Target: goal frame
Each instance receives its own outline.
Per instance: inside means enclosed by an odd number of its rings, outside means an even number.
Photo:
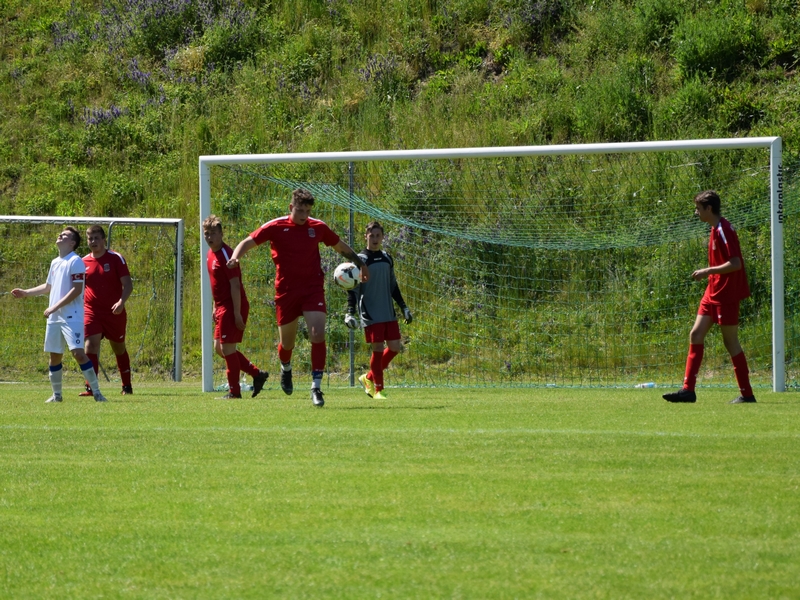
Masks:
[[[97,224],[103,224],[107,226],[107,246],[111,249],[112,234],[114,225],[173,226],[176,230],[174,299],[173,314],[173,357],[172,380],[179,383],[182,379],[183,297],[183,251],[185,235],[184,219],[175,218],[131,218],[42,216],[0,215],[0,223],[64,224],[72,224],[79,223],[88,225]]]
[[[199,156],[199,182],[200,264],[204,265],[208,248],[202,234],[202,222],[211,212],[211,167],[220,165],[320,162],[350,163],[372,161],[430,159],[491,158],[528,156],[605,154],[618,153],[653,153],[661,151],[741,149],[754,148],[769,149],[770,175],[771,284],[772,306],[772,364],[773,392],[785,392],[785,323],[784,300],[783,194],[782,140],[780,136],[767,137],[635,142],[537,146],[399,150],[299,153],[221,155]],[[213,391],[213,335],[210,319],[201,319],[202,361],[202,391]],[[208,275],[201,266],[201,314],[210,314],[213,303]],[[351,356],[351,384],[353,379]]]

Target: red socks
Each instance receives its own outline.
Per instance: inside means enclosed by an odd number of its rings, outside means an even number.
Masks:
[[[695,390],[697,376],[703,359],[704,349],[704,344],[690,344],[686,364],[684,383],[683,388],[691,391]]]
[[[749,370],[744,352],[740,352],[740,353],[731,358],[733,364],[735,376],[742,396],[747,397],[753,396],[753,392],[749,380]]]
[[[311,343],[311,366],[312,372],[317,372],[322,373],[325,369],[327,350],[326,342]]]
[[[244,372],[251,377],[255,377],[259,374],[259,370],[254,364],[250,362],[248,358],[243,355],[240,351],[237,351],[238,356],[239,360],[239,364],[240,370]]]
[[[388,366],[392,360],[398,353],[391,350],[387,347],[383,351],[373,352],[370,359],[370,371],[367,375],[367,379],[374,382],[376,391],[380,391],[384,390],[383,372]]]
[[[126,351],[120,355],[116,355],[116,360],[122,383],[123,386],[132,386],[131,378],[130,359],[128,352]],[[95,364],[94,358],[92,363]]]
[[[285,349],[279,342],[278,349],[278,354],[280,362],[284,364],[287,364],[291,362],[292,355],[293,349]]]
[[[237,396],[241,394],[239,379],[240,375],[240,368],[239,353],[235,352],[225,356],[226,370],[226,374],[229,386],[229,392]]]

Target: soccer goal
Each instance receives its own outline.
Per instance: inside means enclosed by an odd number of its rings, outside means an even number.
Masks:
[[[0,249],[0,278],[2,285],[0,296],[0,375],[6,380],[25,380],[47,371],[42,356],[45,320],[42,315],[48,303],[47,295],[21,300],[13,298],[10,292],[14,287],[27,288],[45,282],[51,260],[57,256],[56,237],[63,227],[70,225],[81,231],[82,243],[76,252],[82,256],[88,253],[85,230],[92,223],[105,226],[108,246],[122,255],[128,263],[135,290],[126,304],[128,319],[126,343],[135,377],[156,379],[168,376],[175,381],[181,381],[182,367],[183,270],[184,223],[182,219],[72,217],[54,216],[0,216],[0,230],[6,243]],[[101,376],[109,377],[104,366],[117,370],[112,351],[104,343],[100,354]]]
[[[705,189],[717,189],[723,200],[723,214],[738,229],[753,296],[742,305],[740,338],[748,356],[754,383],[778,391],[797,385],[798,293],[784,307],[784,289],[799,290],[797,267],[784,271],[784,262],[798,264],[798,194],[783,169],[780,137],[553,146],[220,156],[200,156],[200,221],[213,212],[222,218],[226,240],[232,246],[269,219],[286,214],[292,189],[307,188],[318,198],[313,212],[357,250],[364,248],[364,227],[370,220],[379,220],[386,229],[385,249],[394,256],[399,284],[416,320],[402,329],[405,352],[390,365],[389,385],[430,386],[628,386],[651,381],[664,387],[682,383],[689,331],[706,284],[692,281],[691,272],[707,265],[708,228],[693,215],[693,195]],[[243,261],[243,278],[252,305],[245,343],[248,355],[261,365],[277,367],[272,281],[274,271],[268,249],[258,249]],[[369,349],[359,331],[354,336],[343,324],[346,294],[329,286],[328,382],[345,385],[368,368]],[[728,356],[716,327],[709,336],[699,386],[736,386]],[[210,391],[223,376],[221,361],[214,372],[210,287],[202,268],[203,389]],[[331,273],[342,257],[323,249],[323,268]],[[299,342],[294,368],[302,374],[308,350]],[[207,248],[200,236],[201,266]],[[790,236],[784,257],[784,226]]]

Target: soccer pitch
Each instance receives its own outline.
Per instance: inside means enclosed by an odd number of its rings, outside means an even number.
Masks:
[[[800,594],[800,392],[777,394],[757,389],[758,405],[728,405],[736,390],[699,390],[696,405],[672,405],[661,400],[662,389],[388,389],[389,401],[373,401],[359,389],[327,389],[324,409],[313,408],[303,381],[288,398],[272,382],[258,398],[226,401],[196,391],[199,384],[134,384],[135,396],[121,397],[106,384],[110,403],[100,404],[76,396],[80,388],[67,382],[63,405],[44,404],[50,387],[0,384],[0,596],[7,598],[372,598],[376,597],[541,598],[797,598]]]

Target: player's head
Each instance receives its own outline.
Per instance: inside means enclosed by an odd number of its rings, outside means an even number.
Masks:
[[[315,200],[313,196],[309,191],[302,188],[298,188],[293,191],[292,198],[289,208],[291,220],[298,225],[303,225],[307,220],[310,215]]]
[[[77,229],[71,226],[66,226],[58,236],[57,245],[63,241],[65,243],[68,241],[72,243],[72,247],[67,249],[71,251],[75,251],[79,247],[81,242],[81,238],[80,234]]]
[[[211,229],[216,229],[221,234],[223,230],[220,218],[213,214],[211,214],[204,220],[202,225],[204,232]]]
[[[372,221],[367,225],[365,238],[366,240],[368,249],[375,251],[380,249],[384,238],[384,230],[382,225],[376,221]]]
[[[87,243],[90,249],[94,252],[105,248],[105,244],[106,234],[102,226],[95,224],[88,227],[86,231]]]
[[[710,207],[714,215],[719,215],[721,210],[721,201],[718,193],[714,190],[708,190],[698,193],[694,198],[695,206]]]
[[[221,220],[216,215],[212,214],[207,217],[202,223],[204,238],[207,244],[215,251],[219,249],[222,245],[222,240],[223,230]]]

